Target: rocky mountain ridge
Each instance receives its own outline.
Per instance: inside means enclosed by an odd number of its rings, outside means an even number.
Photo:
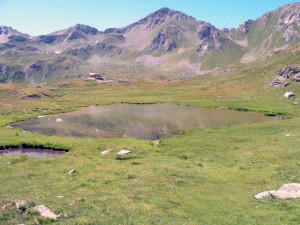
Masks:
[[[102,32],[90,26],[79,24],[69,28],[46,35],[31,37],[6,26],[0,26],[0,64],[6,68],[16,68],[7,70],[0,69],[1,82],[18,82],[33,83],[53,81],[63,79],[67,77],[78,77],[78,71],[86,75],[90,71],[100,71],[112,67],[139,67],[145,69],[154,70],[158,73],[168,72],[175,72],[181,76],[198,74],[208,70],[225,67],[231,64],[243,62],[251,62],[284,47],[300,39],[300,2],[287,5],[265,14],[256,20],[249,20],[235,29],[219,29],[209,23],[198,20],[181,12],[165,8],[159,10],[134,23],[122,28],[110,28]],[[30,66],[36,64],[39,60],[43,61],[43,68],[50,68],[51,72],[45,69]],[[58,62],[59,66],[51,65]]]

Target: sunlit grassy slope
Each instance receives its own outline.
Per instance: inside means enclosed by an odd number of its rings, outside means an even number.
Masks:
[[[0,210],[0,224],[34,224],[34,218],[42,224],[277,224],[300,224],[300,199],[288,200],[269,199],[257,201],[253,196],[261,191],[279,188],[283,183],[300,182],[300,129],[299,88],[299,84],[293,82],[292,87],[275,89],[270,87],[270,83],[278,71],[288,65],[300,65],[300,56],[297,45],[284,52],[278,53],[270,60],[249,65],[235,65],[225,74],[203,76],[179,82],[153,82],[137,81],[126,84],[114,83],[100,84],[86,80],[74,80],[52,86],[35,88],[13,85],[0,85],[0,145],[20,144],[25,143],[51,145],[58,147],[70,148],[70,152],[59,158],[4,157],[0,157],[0,206],[15,200],[25,200],[33,204],[44,204],[57,213],[66,213],[67,217],[54,221],[44,219],[31,211],[23,213],[15,210],[7,211]],[[149,140],[72,138],[38,135],[24,132],[6,127],[11,122],[33,118],[42,115],[70,111],[82,106],[116,103],[143,103],[170,102],[203,107],[226,107],[238,110],[250,110],[284,115],[287,119],[278,122],[249,125],[238,125],[216,129],[195,129],[181,135],[164,137],[156,147]],[[115,153],[122,149],[129,149],[134,152],[128,160],[115,160]],[[286,101],[283,97],[284,91],[294,91],[297,98]],[[43,99],[32,99],[25,97],[37,93]],[[112,149],[110,154],[103,156],[100,151]],[[72,169],[79,171],[72,175],[67,174]]]

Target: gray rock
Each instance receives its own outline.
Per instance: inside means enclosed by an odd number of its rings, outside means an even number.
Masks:
[[[296,74],[294,77],[293,75],[293,80],[296,82],[300,82],[300,73]]]
[[[284,95],[285,98],[288,99],[295,96],[296,95],[292,92],[286,92]]]
[[[260,193],[259,193],[256,195],[255,196],[256,199],[264,199],[270,196],[272,194],[270,193],[274,191],[265,191]]]
[[[284,82],[282,85],[283,88],[291,85],[290,84],[289,82],[288,82]]]
[[[177,44],[175,40],[176,36],[180,36],[180,29],[174,26],[163,29],[161,29],[154,38],[151,43],[149,47],[149,51],[154,51],[160,49],[158,48],[162,48],[166,51],[171,51],[177,47]]]
[[[26,210],[27,206],[27,202],[23,200],[19,200],[21,201],[16,201],[15,204],[17,209],[24,210]]]
[[[120,156],[124,156],[124,155],[132,153],[131,151],[127,150],[122,150],[118,152],[117,155]]]
[[[39,212],[41,216],[48,218],[53,219],[55,220],[59,218],[59,215],[54,214],[51,210],[44,205],[38,205],[40,206],[36,206],[35,209]]]
[[[272,192],[271,195],[276,198],[282,199],[299,198],[300,196],[300,183],[293,183],[289,184],[285,184],[276,191]]]
[[[279,71],[276,77],[272,83],[271,85],[274,87],[286,87],[290,85],[290,84],[288,81],[291,76],[294,75],[293,80],[297,82],[298,81],[300,81],[300,74],[298,76],[298,72],[299,74],[300,72],[300,68],[296,67],[294,67],[288,66]],[[295,75],[296,73],[297,75]]]
[[[255,196],[256,199],[263,199],[268,197],[271,196],[274,198],[285,199],[295,198],[299,198],[300,196],[300,184],[298,183],[292,183],[290,184],[285,184],[276,191],[277,190],[266,191],[259,193],[256,195]]]
[[[69,171],[69,174],[75,174],[77,171],[74,169],[73,169]]]
[[[0,208],[3,210],[10,210],[14,208],[15,208],[15,203],[9,203],[4,205]]]
[[[123,160],[125,157],[125,155],[132,153],[131,151],[127,150],[122,150],[118,152],[116,158],[118,160]]]

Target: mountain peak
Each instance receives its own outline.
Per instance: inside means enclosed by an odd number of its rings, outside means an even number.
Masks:
[[[160,9],[153,13],[154,14],[167,15],[175,11],[173,10],[172,10],[166,7],[164,7]]]
[[[29,36],[30,35],[24,34],[16,30],[11,27],[2,25],[0,25],[0,43],[5,43],[9,41],[25,42]]]
[[[11,27],[3,25],[0,25],[0,36],[2,34],[9,35],[11,33],[21,33]]]
[[[88,25],[80,24],[79,23],[69,28],[69,30],[74,30],[79,31],[87,35],[91,34],[94,35],[98,33],[99,32],[98,29],[95,28]]]
[[[153,28],[162,24],[169,19],[173,19],[179,21],[179,20],[185,22],[190,19],[195,20],[197,20],[196,19],[183,13],[182,12],[173,10],[166,7],[164,7],[150,14],[144,18],[135,23],[132,24],[123,29],[119,29],[119,30],[126,31],[130,30],[137,26],[145,26],[147,30],[148,29],[153,29]]]
[[[179,11],[173,10],[169,8],[165,7],[163,8],[162,8],[147,16],[146,18],[149,17],[173,17],[175,15],[187,18],[193,18],[193,17],[186,15],[186,14]]]

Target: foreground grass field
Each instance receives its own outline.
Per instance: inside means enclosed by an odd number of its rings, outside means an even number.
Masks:
[[[295,83],[287,89],[273,89],[269,84],[279,70],[285,66],[299,64],[300,56],[296,50],[277,54],[270,61],[246,66],[235,66],[229,74],[204,76],[178,82],[153,82],[137,81],[126,84],[113,83],[99,84],[92,81],[76,80],[52,86],[33,88],[11,85],[0,85],[0,145],[6,145],[27,143],[69,148],[70,152],[58,158],[0,157],[0,206],[16,200],[26,200],[32,205],[44,204],[57,214],[67,214],[64,218],[54,221],[39,217],[34,211],[20,212],[16,210],[0,211],[0,224],[35,224],[34,218],[42,224],[275,224],[300,224],[300,199],[286,200],[273,199],[259,200],[254,199],[254,195],[264,190],[277,189],[285,183],[300,182],[300,111],[297,98],[286,101],[283,97],[284,91],[293,91],[299,96],[299,84]],[[271,114],[280,114],[288,119],[280,121],[249,125],[238,125],[216,129],[196,129],[181,135],[164,137],[157,147],[149,140],[72,138],[25,133],[21,130],[6,127],[9,123],[48,114],[70,111],[83,106],[116,103],[143,103],[170,102],[203,107],[227,107],[233,109],[258,111]],[[133,150],[133,155],[127,160],[115,160],[115,153],[123,148]],[[42,99],[27,98],[33,94],[43,97]],[[111,148],[111,153],[103,156],[101,152]],[[74,174],[67,173],[73,169],[78,171]]]

